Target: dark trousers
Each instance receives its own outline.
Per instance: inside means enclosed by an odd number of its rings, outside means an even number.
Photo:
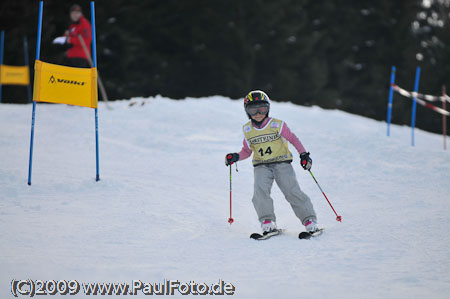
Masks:
[[[72,58],[64,57],[63,61],[63,65],[67,66],[83,68],[89,68],[91,67],[87,59],[83,58],[77,57]]]

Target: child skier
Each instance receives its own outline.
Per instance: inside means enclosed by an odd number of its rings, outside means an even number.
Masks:
[[[226,155],[225,162],[227,166],[247,158],[253,153],[254,179],[254,193],[252,201],[262,228],[264,238],[280,233],[275,223],[276,219],[274,212],[273,200],[270,195],[274,179],[296,215],[309,233],[313,234],[319,231],[317,224],[317,217],[310,199],[299,187],[294,170],[291,164],[293,157],[288,148],[288,140],[300,154],[301,166],[306,170],[311,170],[312,161],[299,139],[292,133],[284,121],[269,117],[270,104],[268,95],[262,91],[256,90],[251,92],[244,98],[244,108],[250,120],[243,127],[244,137],[242,150],[238,153],[230,153]]]

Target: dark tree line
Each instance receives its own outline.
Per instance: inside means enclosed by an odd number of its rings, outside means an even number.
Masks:
[[[99,69],[110,97],[116,99],[160,94],[171,98],[198,97],[213,95],[221,95],[241,99],[250,89],[263,89],[275,101],[291,101],[298,104],[340,109],[378,119],[385,119],[391,65],[397,65],[397,84],[412,91],[416,66],[422,67],[420,92],[440,95],[441,85],[449,83],[450,67],[450,0],[431,1],[415,0],[352,1],[348,0],[324,1],[300,0],[188,0],[184,1],[174,0],[112,0],[96,2],[97,38]],[[24,35],[28,35],[30,63],[34,63],[38,12],[38,0],[7,0],[0,3],[0,29],[6,30],[5,64],[23,64],[22,40]],[[44,1],[44,16],[41,60],[57,63],[63,58],[63,50],[53,45],[52,40],[63,33],[69,24],[69,8],[73,1]],[[393,123],[410,124],[411,101],[395,95]],[[440,131],[440,117],[434,112],[418,107],[417,126],[433,131]],[[8,102],[26,103],[26,89],[6,86],[3,99]],[[79,0],[85,15],[90,20],[89,2]]]

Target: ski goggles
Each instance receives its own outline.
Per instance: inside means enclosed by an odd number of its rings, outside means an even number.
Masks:
[[[245,108],[246,112],[251,116],[254,116],[259,113],[259,114],[263,115],[267,114],[269,110],[269,106],[267,105],[250,105],[252,106],[247,106],[247,108]]]

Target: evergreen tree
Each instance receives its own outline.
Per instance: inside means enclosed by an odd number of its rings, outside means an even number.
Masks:
[[[437,95],[450,74],[449,54],[450,44],[450,0],[349,1],[343,0],[321,2],[309,0],[250,0],[246,1],[232,0],[163,0],[116,0],[96,2],[98,66],[110,98],[118,99],[159,94],[173,98],[199,97],[219,94],[233,98],[242,98],[250,89],[264,89],[275,101],[289,101],[303,105],[317,105],[327,108],[340,109],[382,120],[386,118],[389,76],[392,64],[397,66],[397,84],[412,91],[416,66],[422,66],[420,91]],[[23,36],[28,35],[31,68],[34,62],[38,11],[38,2],[29,0],[8,0],[0,3],[0,29],[6,30],[5,64],[23,65]],[[54,38],[63,34],[69,25],[69,8],[73,2],[46,0],[44,10],[41,60],[59,64],[65,50],[52,44]],[[410,124],[411,101],[396,95],[394,100],[393,123]],[[436,113],[420,107],[417,119],[417,126],[434,131],[440,131],[440,119]],[[26,88],[4,86],[4,102],[26,103]],[[90,20],[89,1],[79,1],[86,17]]]

